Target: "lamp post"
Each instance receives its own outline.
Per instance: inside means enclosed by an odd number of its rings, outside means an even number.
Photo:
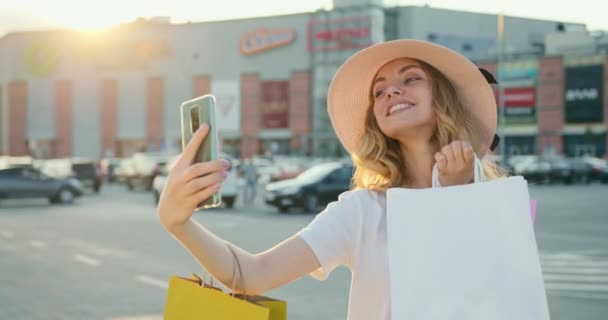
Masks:
[[[498,133],[500,137],[499,148],[501,161],[506,164],[506,151],[505,124],[504,95],[502,81],[503,78],[501,69],[504,58],[504,49],[505,45],[504,40],[504,29],[505,25],[504,12],[504,0],[503,3],[503,9],[498,15],[497,27],[498,33],[497,73],[498,81],[498,108],[499,114],[498,129]]]

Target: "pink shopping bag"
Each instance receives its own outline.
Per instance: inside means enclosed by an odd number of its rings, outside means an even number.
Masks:
[[[530,211],[533,224],[535,223],[536,217],[536,213],[537,201],[534,199],[530,199]]]

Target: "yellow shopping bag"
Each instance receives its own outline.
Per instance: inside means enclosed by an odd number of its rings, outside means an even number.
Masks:
[[[287,304],[285,301],[279,300],[264,296],[250,296],[245,299],[251,302],[261,305],[269,309],[269,315],[268,320],[287,320]]]
[[[193,273],[190,279],[174,276],[170,278],[164,313],[165,320],[235,320],[287,320],[287,302],[262,296],[232,295],[219,288],[207,283]],[[236,264],[235,271],[241,272],[237,257],[233,252]]]

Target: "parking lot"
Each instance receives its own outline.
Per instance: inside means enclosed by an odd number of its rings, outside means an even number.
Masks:
[[[99,195],[88,193],[71,205],[49,205],[47,200],[6,200],[0,204],[0,319],[161,319],[168,279],[172,275],[188,276],[192,271],[201,275],[202,271],[193,259],[158,223],[152,194],[141,190],[129,191],[123,185],[104,185]],[[605,319],[608,311],[608,185],[593,184],[569,186],[552,185],[532,186],[531,193],[538,201],[538,219],[535,227],[549,299],[552,319]],[[263,202],[263,194],[259,192],[255,204],[245,206],[238,198],[234,209],[221,209],[196,213],[195,218],[217,234],[246,249],[255,252],[266,249],[297,231],[313,219],[314,215],[295,210],[287,214],[279,214],[275,208],[267,207]],[[341,267],[326,282],[319,282],[307,277],[267,294],[287,301],[289,305],[289,320],[319,319],[345,320],[350,273]]]

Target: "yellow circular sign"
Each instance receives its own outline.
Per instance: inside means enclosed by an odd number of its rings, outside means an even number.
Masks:
[[[59,61],[58,53],[54,47],[47,43],[39,42],[41,43],[34,43],[27,48],[26,53],[26,68],[32,75],[45,76],[51,74],[57,68]]]

